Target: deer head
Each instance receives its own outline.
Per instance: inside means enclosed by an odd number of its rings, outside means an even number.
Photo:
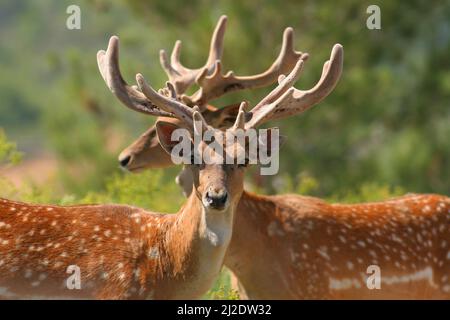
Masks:
[[[192,153],[184,155],[188,160],[185,169],[192,176],[191,185],[197,196],[202,202],[206,210],[226,211],[231,204],[237,204],[243,190],[243,176],[245,165],[239,165],[237,159],[241,155],[237,154],[233,155],[234,158],[231,164],[225,164],[224,153],[217,153],[215,149],[211,148],[211,142],[203,139],[196,145],[192,139],[192,134],[191,132],[189,144]],[[174,131],[184,129],[180,125],[160,120],[156,124],[157,136],[162,147],[169,155],[173,153],[174,149],[178,142],[172,140]],[[192,132],[202,133],[209,131],[211,136],[214,136],[216,140],[228,134],[234,135],[235,126],[224,131],[213,128],[208,125],[204,128],[197,128],[206,124],[199,111],[194,111],[194,127]],[[200,155],[205,154],[209,154],[209,162],[195,159],[194,153]],[[240,152],[246,152],[246,150],[241,148],[235,143],[231,148],[238,148]],[[221,150],[227,151],[227,146],[223,142]],[[240,111],[240,117],[244,117],[244,111]],[[224,137],[219,140],[225,141]]]

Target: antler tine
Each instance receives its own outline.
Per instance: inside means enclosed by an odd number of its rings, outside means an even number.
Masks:
[[[140,92],[133,86],[129,86],[124,80],[121,74],[119,66],[119,38],[116,36],[112,36],[109,41],[108,47],[106,51],[102,50],[98,51],[97,56],[98,67],[104,80],[111,91],[125,106],[133,110],[143,113],[155,116],[164,116],[168,117],[172,116],[171,114],[159,109],[158,107],[153,104]]]
[[[143,74],[137,74],[136,79],[139,88],[147,99],[152,103],[157,106],[161,109],[165,111],[179,119],[186,124],[189,128],[193,128],[193,116],[196,110],[187,106],[180,102],[157,92],[149,85],[147,83],[142,75]],[[205,127],[208,125],[202,116],[201,119]],[[171,90],[169,85],[168,87],[170,91]]]
[[[227,17],[228,16],[222,15],[219,20],[213,33],[210,45],[209,55],[205,66],[203,69],[207,68],[211,72],[214,65],[216,61],[222,59],[223,49],[223,42],[226,29]],[[179,63],[179,58],[177,62]]]
[[[304,65],[304,59],[299,59],[294,67],[288,75],[289,76],[281,75],[278,78],[278,86],[275,88],[256,105],[251,111],[252,114],[258,113],[258,110],[262,108],[266,105],[271,103],[277,99],[297,82],[299,78],[303,71]]]
[[[245,110],[247,106],[247,102],[242,102],[240,105],[238,114],[236,118],[236,120],[232,128],[233,130],[240,129],[244,129],[245,125],[246,117]]]
[[[277,58],[270,67],[265,72],[252,76],[237,76],[231,71],[224,75],[221,72],[221,62],[216,60],[212,75],[205,70],[198,75],[196,81],[201,88],[190,97],[182,96],[183,100],[190,104],[197,104],[201,106],[206,104],[210,100],[214,99],[228,92],[246,89],[255,88],[266,86],[276,82],[279,75],[290,71],[299,59],[307,60],[308,54],[294,50],[293,29],[289,27],[284,30],[283,37],[282,46],[279,54]]]
[[[292,87],[288,88],[287,83],[296,78],[301,70],[300,60],[292,71],[286,78],[280,77],[281,81],[278,87],[271,92],[268,97],[264,98],[252,111],[253,115],[251,120],[246,124],[246,128],[252,128],[270,120],[278,119],[301,113],[305,111],[318,103],[328,96],[335,87],[341,75],[343,66],[343,47],[339,44],[335,44],[331,53],[330,60],[325,62],[320,80],[312,89],[303,91]]]
[[[170,62],[164,49],[160,51],[160,61],[163,68],[168,76],[170,81],[174,84],[177,94],[181,95],[183,93],[188,89],[188,87],[195,83],[196,77],[206,69],[206,73],[211,73],[213,72],[216,61],[221,59],[223,51],[223,41],[226,28],[227,17],[224,15],[220,17],[211,39],[209,55],[206,63],[203,67],[196,69],[190,69],[183,66],[180,61],[181,41],[177,40],[172,51]]]

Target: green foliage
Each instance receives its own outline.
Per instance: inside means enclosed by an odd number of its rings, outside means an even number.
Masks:
[[[391,187],[387,185],[381,185],[374,183],[368,183],[363,185],[357,190],[348,190],[345,192],[338,192],[327,199],[331,202],[358,203],[365,202],[382,201],[391,198],[403,195],[406,193],[402,188],[398,187]]]
[[[172,180],[168,181],[167,177],[162,170],[146,171],[140,174],[117,174],[107,180],[105,192],[90,192],[84,197],[80,201],[84,203],[114,203],[127,204],[162,212],[177,212],[184,200],[178,186]]]
[[[405,194],[406,192],[403,188],[398,186],[394,187],[388,184],[372,183],[363,183],[361,185],[346,189],[337,190],[331,195],[326,198],[329,202],[337,202],[354,203],[363,202],[380,201]],[[297,194],[315,196],[321,186],[319,181],[307,173],[304,172],[294,177],[285,175],[280,177],[274,181],[273,187],[277,191],[276,194]],[[256,192],[261,192],[264,190],[256,188]]]
[[[8,140],[4,131],[1,127],[0,130],[0,164],[6,162],[6,164],[16,164],[20,162],[22,157],[22,153],[17,151],[17,148],[15,143],[8,141]]]
[[[64,205],[63,200],[66,196],[62,195],[62,196],[53,189],[56,185],[55,182],[50,180],[47,184],[42,186],[29,182],[19,187],[14,187],[9,190],[14,195],[10,196],[7,196],[7,198],[12,198],[21,201],[30,203],[41,204],[49,204]]]
[[[7,179],[0,175],[0,197],[5,198],[13,198],[13,197],[16,193],[17,192],[13,184]]]
[[[305,171],[304,171],[299,174],[292,176],[286,174],[282,174],[277,177],[273,182],[272,188],[274,193],[281,194],[290,193],[306,195],[314,195],[319,188],[319,183],[316,178],[315,178]],[[260,192],[264,192],[261,189]]]
[[[17,191],[14,186],[9,180],[2,176],[1,166],[8,167],[19,163],[22,157],[21,153],[17,151],[15,143],[11,142],[7,139],[6,134],[0,126],[0,191],[1,189],[0,197],[9,197],[14,195]]]
[[[217,300],[240,300],[239,292],[231,288],[230,276],[231,278],[230,272],[226,269],[222,269],[220,274],[214,285],[208,292],[205,296],[206,299]]]

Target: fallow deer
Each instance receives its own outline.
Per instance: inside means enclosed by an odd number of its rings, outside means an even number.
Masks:
[[[225,258],[225,265],[235,273],[240,281],[240,296],[252,299],[296,299],[315,298],[324,299],[343,298],[358,299],[395,298],[399,299],[414,298],[450,298],[450,198],[438,195],[408,195],[381,202],[348,205],[344,204],[330,204],[317,198],[294,195],[262,196],[244,191],[237,208],[232,239]],[[133,161],[137,158],[145,168],[157,168],[171,165],[170,159],[160,160],[161,149],[156,137],[142,137],[121,153],[121,158],[133,153],[125,167],[134,172]],[[381,273],[381,289],[370,290],[366,285],[367,268],[372,265],[379,266]],[[186,195],[191,193],[192,178],[189,170],[183,169],[177,180]],[[275,99],[267,99],[251,111],[257,113]],[[138,151],[132,147],[145,141],[150,147]],[[336,81],[336,77],[326,85],[331,91]]]

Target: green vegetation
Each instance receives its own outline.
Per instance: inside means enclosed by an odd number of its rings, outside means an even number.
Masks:
[[[6,135],[0,127],[0,165],[4,167],[8,167],[15,164],[19,163],[22,155],[16,148],[16,144],[11,142],[7,139]],[[15,189],[13,184],[7,179],[2,176],[0,170],[0,190],[2,190],[0,196],[6,197],[12,194]]]
[[[25,1],[3,0],[0,8],[0,196],[28,201],[62,204],[87,203],[124,203],[164,212],[175,212],[184,200],[173,181],[178,169],[160,170],[133,175],[120,172],[116,159],[119,152],[155,120],[127,110],[109,92],[99,74],[95,57],[97,50],[106,48],[109,35],[120,35],[122,71],[129,82],[133,82],[135,72],[142,72],[154,87],[162,86],[166,78],[159,64],[158,53],[161,48],[170,50],[176,39],[183,39],[182,59],[188,67],[203,65],[214,24],[222,13],[230,16],[225,40],[224,67],[240,75],[254,74],[269,66],[278,52],[283,29],[288,26],[295,27],[296,49],[309,52],[310,56],[297,87],[308,88],[316,82],[333,44],[339,42],[345,49],[344,74],[336,89],[323,103],[304,115],[275,124],[288,139],[281,151],[280,173],[274,177],[256,179],[254,174],[247,175],[250,188],[262,193],[297,193],[318,196],[332,201],[351,202],[379,200],[409,192],[450,193],[450,2],[417,1],[381,3],[382,30],[366,29],[367,1],[347,0],[338,4],[334,1],[217,1],[195,0],[186,5],[184,1],[96,0],[78,0],[82,13],[82,30],[69,30],[65,27],[66,9],[74,1]],[[55,175],[38,184],[27,181],[19,188],[3,177],[2,173],[18,163],[23,154],[24,162],[49,154],[56,157]],[[211,102],[218,107],[245,99],[254,104],[271,89],[263,88],[249,92],[235,93]],[[237,293],[230,288],[228,275],[225,270],[207,298],[237,299]]]
[[[21,160],[22,156],[22,153],[18,152],[16,144],[8,140],[4,131],[1,127],[0,129],[0,164],[4,162],[5,164],[10,165],[18,164]]]
[[[205,299],[222,300],[239,300],[239,292],[231,287],[230,278],[230,272],[224,268],[216,281],[215,285],[208,292],[205,296]]]

